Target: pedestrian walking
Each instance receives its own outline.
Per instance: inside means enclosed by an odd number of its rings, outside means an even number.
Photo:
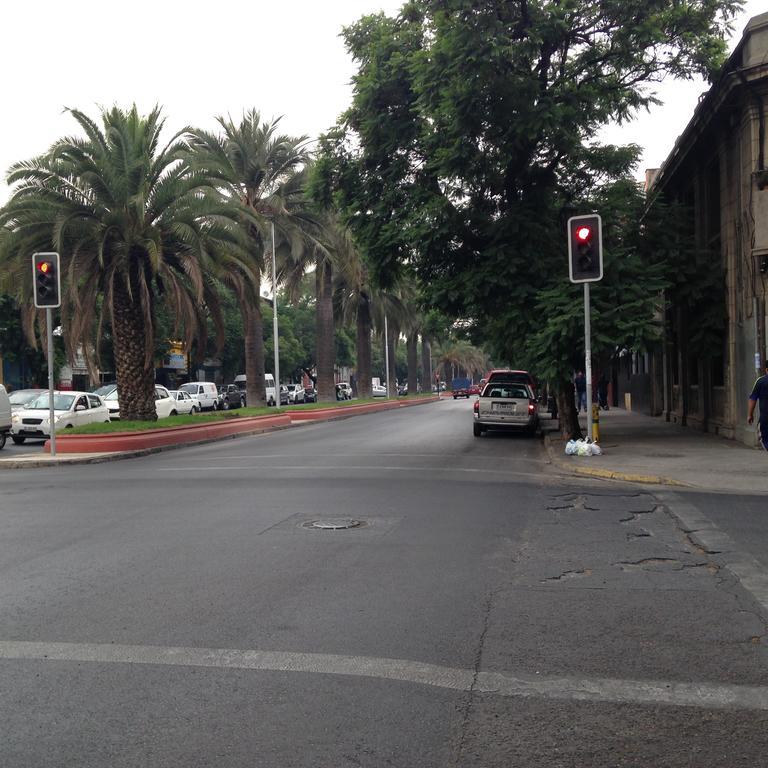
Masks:
[[[599,406],[604,410],[608,410],[609,407],[608,402],[608,392],[609,380],[605,371],[602,371],[597,384],[597,393]]]
[[[748,423],[752,424],[754,420],[755,405],[759,403],[759,410],[758,433],[761,446],[768,451],[768,360],[766,360],[765,367],[765,374],[758,378],[749,397],[748,408]]]
[[[581,411],[582,407],[586,413],[587,408],[586,391],[586,378],[582,370],[578,370],[574,380],[574,384],[577,397],[577,413]]]

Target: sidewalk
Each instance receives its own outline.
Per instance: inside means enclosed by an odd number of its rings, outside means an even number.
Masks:
[[[621,409],[600,412],[600,445],[604,452],[602,456],[581,457],[564,455],[564,444],[558,432],[548,430],[549,423],[544,420],[545,442],[551,460],[560,468],[575,474],[646,483],[687,486],[704,490],[742,492],[768,492],[768,455],[765,451],[749,448],[737,442],[665,421],[663,417],[651,417]],[[586,417],[581,415],[582,429],[586,432]]]

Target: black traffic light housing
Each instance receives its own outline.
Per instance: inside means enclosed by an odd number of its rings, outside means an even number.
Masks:
[[[601,280],[603,276],[603,266],[601,217],[596,214],[585,215],[570,217],[567,224],[568,234],[569,274],[571,282],[577,283],[592,282]]]
[[[55,308],[60,306],[60,261],[58,253],[34,253],[32,261],[33,273],[34,303],[37,308]]]

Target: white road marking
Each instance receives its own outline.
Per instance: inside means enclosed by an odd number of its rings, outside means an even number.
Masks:
[[[648,681],[589,678],[554,677],[530,674],[518,676],[497,672],[481,672],[476,675],[473,670],[447,667],[408,660],[342,655],[231,649],[13,641],[0,641],[0,659],[103,664],[130,664],[336,675],[391,680],[464,692],[472,691],[508,697],[533,697],[549,699],[658,705],[712,709],[768,710],[768,687],[665,681]]]

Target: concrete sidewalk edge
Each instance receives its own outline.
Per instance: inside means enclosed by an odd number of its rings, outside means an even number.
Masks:
[[[629,482],[641,484],[674,486],[679,487],[696,487],[672,478],[660,475],[648,475],[623,472],[592,467],[575,466],[570,462],[564,460],[557,454],[553,445],[553,439],[550,433],[544,432],[543,436],[544,444],[550,461],[564,471],[574,475]],[[561,442],[558,438],[557,442]]]

